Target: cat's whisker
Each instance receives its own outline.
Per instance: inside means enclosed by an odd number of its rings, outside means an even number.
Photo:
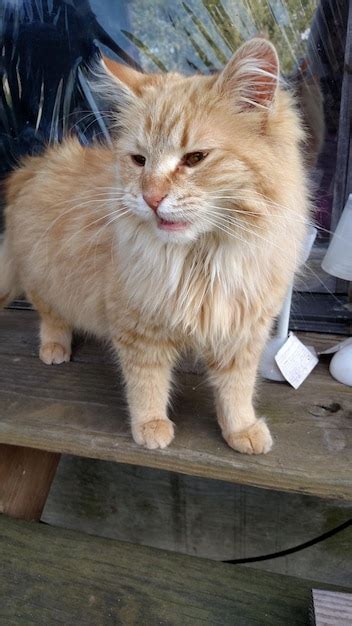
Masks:
[[[246,224],[250,227],[249,230],[250,232],[258,230],[258,231],[267,232],[267,227],[268,226],[264,227],[255,222],[256,223],[246,221],[244,222],[241,220],[236,220],[236,217],[233,215],[226,215],[226,217],[222,215],[216,211],[213,215],[219,217],[224,223],[244,226],[244,228]],[[280,231],[285,232],[287,225],[285,222],[280,224],[275,224],[275,228]],[[216,207],[217,210],[220,207]]]
[[[213,195],[215,199],[219,197],[231,199],[242,199],[248,202],[250,199],[251,203],[255,197],[263,204],[271,204],[279,209],[285,208],[287,210],[292,210],[292,208],[276,202],[272,199],[260,193],[253,189],[248,189],[234,190],[229,189],[226,194],[226,190],[217,190],[216,194]],[[225,191],[226,195],[219,195],[224,194]]]
[[[258,215],[266,217],[277,217],[286,218],[286,216],[282,214],[282,211],[289,212],[290,216],[290,220],[294,219],[299,222],[310,225],[311,221],[307,219],[301,219],[297,216],[291,214],[295,212],[293,207],[288,207],[284,205],[276,203],[272,201],[264,196],[253,191],[249,191],[245,195],[235,194],[237,195],[220,196],[217,193],[213,200],[226,199],[230,200],[234,202],[243,201],[248,201],[249,195],[259,196],[262,204],[275,208],[279,211],[273,214],[267,213],[263,213],[263,211],[258,211]],[[229,207],[224,207],[230,211],[235,210]],[[243,213],[252,214],[248,211],[244,210]],[[255,200],[252,201],[255,203]]]
[[[80,231],[81,232],[86,229],[103,220],[112,216],[118,216],[123,212],[128,212],[128,209],[127,209],[120,207],[117,209],[115,209],[91,222],[90,222],[83,227]],[[107,222],[106,226],[109,223]]]
[[[82,232],[86,230],[96,224],[104,220],[112,215],[116,215],[120,212],[121,214],[122,209],[116,209],[113,211],[108,213],[108,214],[101,216],[95,220],[92,221],[87,224],[76,232],[73,233],[73,235],[63,242],[66,247],[74,237],[79,236],[83,233]]]
[[[206,217],[207,218],[203,218],[205,222],[214,227],[219,229],[221,231],[233,238],[238,240],[247,245],[249,243],[245,239],[241,237],[236,233],[228,227],[225,228],[224,225],[220,224],[218,220],[216,219],[213,220],[209,218],[208,214]],[[257,247],[255,243],[254,245],[256,247]],[[215,216],[213,217],[217,217],[219,216]]]
[[[68,119],[73,116],[77,116],[79,122],[89,116],[96,115],[91,111],[93,110],[80,110],[79,113],[77,111],[73,111],[70,113],[65,114],[65,116],[62,116],[58,118],[60,122],[64,119]],[[99,114],[105,117],[114,117],[114,115],[112,111],[104,110],[99,109]],[[84,117],[80,117],[82,113]],[[115,116],[116,118],[116,113]]]
[[[264,216],[257,213],[250,212],[244,211],[237,211],[232,209],[228,209],[221,206],[211,205],[213,206],[208,206],[209,210],[214,210],[219,214],[223,213],[223,217],[229,217],[234,214],[242,216],[240,217],[239,220],[243,216],[246,217],[252,218],[253,216],[253,220],[254,222],[254,218],[264,218]],[[253,223],[251,219],[251,224]]]
[[[330,289],[322,279],[313,269],[309,264],[308,266],[308,262],[307,262],[303,264],[304,270],[304,271],[308,270],[310,273],[320,284],[333,298],[339,305],[340,307],[341,303],[340,300],[336,297],[335,293],[330,290]]]
[[[241,224],[232,221],[232,225],[236,227],[235,231],[228,227],[224,229],[222,224],[221,227],[217,220],[212,223],[217,228],[218,228],[227,234],[231,238],[241,241],[247,248],[247,253],[254,252],[254,248],[258,250],[261,250],[261,245],[252,241],[250,241],[246,238],[239,236],[238,229],[239,229],[243,232],[256,236],[256,233],[253,233],[251,230],[243,228]],[[264,241],[270,245],[276,248],[281,252],[282,258],[288,258],[285,250],[276,244],[275,242],[271,242],[265,238],[261,237],[258,234],[257,237]],[[259,274],[261,270],[258,263],[256,255],[252,253],[252,259],[257,266]],[[295,255],[297,259],[297,250]]]
[[[302,219],[295,215],[292,215],[294,209],[282,204],[277,203],[262,195],[252,191],[253,195],[260,196],[263,202],[279,211],[273,214],[269,213],[252,213],[248,211],[241,211],[232,208],[219,206],[217,208],[222,210],[250,215],[256,215],[268,218],[278,218],[282,220],[287,220],[288,218],[287,214],[281,213],[284,212],[290,211],[289,219],[291,223],[293,221],[307,226],[314,227],[319,231],[323,233],[336,236],[341,242],[350,243],[347,239],[340,235],[336,235],[334,231],[326,228],[315,223],[313,219]],[[216,199],[227,199],[235,201],[233,202],[243,199],[248,200],[248,195],[242,197],[238,196],[221,196],[217,195]]]
[[[230,224],[243,224],[243,222],[236,221],[235,217],[232,215],[225,215],[227,216],[221,215],[221,207],[218,207],[214,206],[211,208],[216,210],[209,211],[214,217],[218,217],[220,219],[225,223]],[[260,226],[256,223],[252,223],[244,222],[246,223],[254,229],[256,229],[267,232],[267,228]]]
[[[72,204],[72,200],[65,202],[65,204],[71,203],[71,205],[68,210],[69,213],[72,210],[78,209],[96,203],[100,203],[112,201],[120,201],[121,197],[125,194],[122,192],[112,195],[111,192],[107,193],[103,193],[94,195],[93,197],[91,196],[88,198],[82,198],[82,201],[72,205]],[[59,219],[67,213],[65,212],[58,215],[57,219]],[[57,207],[64,203],[59,203],[51,205]]]
[[[108,187],[100,188],[98,192],[90,190],[84,191],[80,191],[78,197],[85,199],[85,197],[89,197],[90,199],[93,195],[92,199],[98,195],[98,196],[103,193],[119,192],[123,193],[126,189],[123,187],[112,186]],[[72,203],[72,197],[65,200],[52,202],[48,204],[48,208],[57,207],[65,204]]]
[[[256,201],[254,198],[257,198],[258,201],[260,201],[261,205],[270,206],[277,208],[279,212],[278,214],[281,216],[282,210],[288,211],[290,213],[294,213],[294,207],[290,207],[286,205],[278,203],[264,195],[256,191],[251,189],[252,190],[240,191],[234,192],[232,189],[231,195],[221,196],[218,194],[216,194],[216,198],[228,199],[234,201],[243,200],[248,202],[249,198],[251,199],[251,203]]]
[[[113,216],[113,218],[108,221],[104,225],[100,227],[98,233],[94,236],[100,237],[103,231],[107,228],[112,224],[118,221],[120,218],[129,213],[129,209],[124,209],[126,210],[122,210],[119,214]]]
[[[94,243],[95,243],[94,265],[96,269],[95,261],[96,257],[96,250],[100,239],[105,229],[115,221],[116,221],[121,217],[130,211],[126,209],[120,212],[111,220],[104,224],[100,227],[98,227],[96,232],[92,235],[91,239],[87,241],[88,246],[86,252],[85,256],[86,260],[86,265],[92,262],[89,256],[89,253]],[[81,233],[83,229],[79,231]]]
[[[70,206],[67,210],[60,214],[52,221],[38,240],[36,245],[44,238],[45,238],[55,225],[60,220],[68,216],[70,213],[75,212],[79,209],[86,207],[87,209],[91,203],[96,204],[100,202],[104,203],[107,200],[103,199],[92,199],[91,201],[83,202],[84,203],[75,204],[74,206]],[[56,206],[58,205],[53,205]]]
[[[281,253],[285,255],[285,250],[276,244],[275,242],[263,237],[251,229],[247,228],[241,223],[235,220],[223,220],[222,226],[227,222],[238,228],[243,232],[258,238],[263,241],[270,246],[277,248]],[[214,218],[216,218],[216,221],[212,224],[220,228],[219,222],[217,220],[221,218],[221,216],[214,214]],[[235,236],[235,233],[228,227],[225,232],[231,236]],[[249,247],[248,239],[244,240]],[[250,246],[255,245],[252,241]]]
[[[280,253],[285,255],[285,249],[280,246],[276,243],[267,238],[260,235],[253,229],[245,228],[243,224],[235,220],[232,220],[232,223],[243,231],[258,238],[270,246],[275,247],[278,251],[279,249]]]
[[[97,199],[95,198],[90,201],[88,201],[70,206],[69,209],[60,214],[52,221],[48,227],[41,236],[36,243],[34,250],[35,251],[38,245],[48,234],[54,227],[57,222],[65,217],[67,217],[70,213],[75,212],[79,209],[85,208],[89,207],[89,203],[93,203],[97,204],[106,202],[106,199]],[[119,200],[113,198],[112,201]],[[80,219],[80,214],[77,218]]]
[[[127,209],[122,211],[117,215],[116,215],[110,220],[105,224],[99,228],[99,229],[95,235],[93,235],[92,239],[96,238],[95,247],[95,252],[97,247],[97,246],[102,234],[106,229],[106,228],[120,219],[120,218],[129,213],[129,209]],[[113,239],[111,243],[111,249],[113,246]],[[88,251],[90,250],[92,243],[91,244]]]
[[[310,266],[307,262],[303,264],[304,269],[309,271],[312,276],[319,282],[336,301],[337,302],[339,302],[335,295],[329,288],[319,275],[315,272],[311,266]],[[233,224],[242,230],[245,230],[245,232],[251,232],[247,229],[244,229],[242,224],[236,223]],[[284,249],[283,249],[279,247],[275,244],[275,248],[276,246],[284,256],[284,258],[286,257]],[[234,234],[230,231],[228,234],[229,234],[230,236]],[[295,253],[297,259],[297,249]],[[255,235],[257,234],[255,233],[251,233]],[[216,222],[214,225],[217,226]],[[263,239],[262,236],[261,239]],[[264,241],[266,241],[265,238]]]
[[[95,190],[90,189],[90,190],[83,191],[79,190],[79,197],[91,196],[92,194],[95,195],[98,191],[99,193],[103,192],[120,191],[124,191],[126,187],[120,187],[116,185],[111,185],[111,187],[99,187]],[[72,201],[72,197],[62,201],[56,202],[52,202],[48,204],[48,207],[57,206],[58,204],[70,202]]]
[[[241,210],[234,208],[227,207],[221,206],[211,205],[211,208],[215,208],[223,211],[232,213],[234,212],[238,214],[243,214],[243,215],[259,217],[263,217],[263,214],[256,212]]]

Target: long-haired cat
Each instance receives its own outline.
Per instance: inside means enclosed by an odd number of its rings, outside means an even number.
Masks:
[[[98,89],[116,99],[118,135],[111,146],[82,147],[74,138],[47,150],[46,155],[28,158],[7,182],[6,235],[1,251],[0,298],[3,304],[23,290],[41,315],[40,357],[47,365],[70,360],[72,329],[79,329],[110,340],[117,351],[124,376],[134,441],[150,448],[165,448],[174,438],[174,426],[167,414],[173,364],[184,349],[193,348],[205,358],[215,394],[217,416],[224,439],[233,449],[246,453],[267,453],[273,442],[265,421],[256,417],[252,402],[259,357],[297,265],[309,211],[301,153],[302,129],[290,94],[279,87],[279,62],[274,47],[264,39],[253,39],[242,46],[219,75],[186,77],[176,74],[146,76],[124,67],[119,79],[106,69],[98,79]]]

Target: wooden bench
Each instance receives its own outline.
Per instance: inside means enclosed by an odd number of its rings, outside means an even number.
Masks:
[[[249,456],[235,453],[223,442],[214,414],[213,399],[203,377],[191,372],[179,374],[180,389],[175,403],[174,418],[177,428],[176,438],[170,447],[164,450],[150,451],[136,445],[131,437],[123,391],[117,372],[107,351],[91,343],[77,345],[72,363],[50,367],[41,363],[37,355],[38,320],[35,312],[8,310],[0,313],[0,443],[8,444],[57,453],[66,453],[93,458],[140,465],[282,491],[292,491],[333,499],[352,500],[351,448],[352,444],[352,390],[334,381],[329,374],[327,363],[322,362],[297,392],[285,384],[262,382],[258,400],[259,412],[267,416],[275,441],[274,451],[264,456]],[[310,335],[303,340],[319,345],[331,345],[335,340],[332,336]]]
[[[311,591],[317,584],[310,581],[256,571],[249,568],[234,566],[91,536],[75,532],[52,528],[44,525],[12,520],[0,515],[0,620],[3,625],[48,626],[55,624],[74,624],[94,626],[105,626],[116,624],[146,626],[163,625],[182,626],[207,624],[211,626],[219,625],[254,626],[303,626],[309,623],[308,615]]]
[[[122,387],[108,351],[90,342],[77,342],[72,362],[61,366],[44,366],[37,356],[38,318],[32,310],[9,310],[0,312],[0,510],[10,516],[39,520],[61,453],[144,466],[281,491],[309,494],[329,499],[352,501],[351,445],[352,441],[352,395],[350,389],[339,384],[329,376],[327,362],[322,362],[298,391],[282,384],[262,383],[258,400],[260,412],[268,417],[275,442],[274,450],[266,456],[251,457],[234,453],[222,440],[215,418],[212,397],[203,377],[194,371],[179,371],[180,390],[173,410],[177,431],[175,442],[166,450],[150,451],[135,445],[131,437]],[[6,608],[5,624],[49,624],[53,623],[104,624],[114,623],[135,624],[306,624],[310,590],[316,583],[163,552],[13,520],[0,515],[0,618]],[[332,345],[334,336],[306,335],[304,341],[320,347]]]

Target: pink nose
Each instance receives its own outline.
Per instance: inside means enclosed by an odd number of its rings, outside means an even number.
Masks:
[[[159,206],[162,201],[166,196],[159,193],[143,193],[143,198],[148,205],[152,210],[156,212]]]

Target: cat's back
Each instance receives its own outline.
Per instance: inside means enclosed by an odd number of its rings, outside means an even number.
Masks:
[[[71,138],[62,143],[48,148],[41,156],[28,156],[8,178],[5,185],[7,205],[10,207],[25,198],[26,205],[34,203],[40,206],[45,203],[47,210],[55,204],[55,200],[68,200],[100,185],[108,180],[113,168],[113,153],[107,148],[99,145],[87,147],[81,145],[77,139]]]
[[[56,246],[64,239],[68,240],[72,236],[75,240],[74,250],[79,249],[80,245],[85,245],[84,236],[79,237],[79,232],[85,233],[87,226],[97,224],[101,214],[107,213],[104,203],[109,201],[114,180],[114,162],[112,152],[104,146],[83,147],[76,139],[71,139],[49,148],[40,156],[27,157],[18,169],[11,174],[6,182],[6,207],[5,211],[6,229],[18,254],[37,243],[36,251],[40,250],[41,246]],[[65,254],[70,253],[70,248],[66,246]]]
[[[75,140],[68,140],[62,144],[48,149],[43,155],[27,158],[19,168],[11,174],[6,184],[6,199],[5,220],[6,236],[21,287],[31,300],[33,293],[77,326],[97,333],[96,326],[104,323],[102,307],[106,266],[111,256],[112,233],[108,223],[111,210],[111,194],[116,178],[113,155],[109,149],[102,146],[84,147]]]

